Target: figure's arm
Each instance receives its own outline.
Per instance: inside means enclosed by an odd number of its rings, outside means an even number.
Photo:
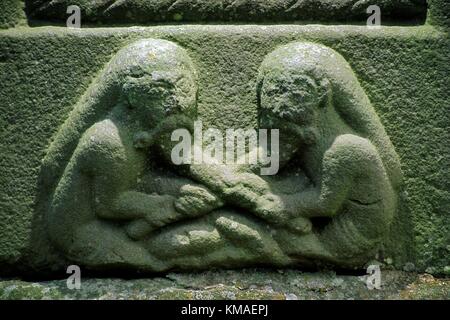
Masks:
[[[81,139],[73,157],[77,167],[78,174],[88,177],[89,183],[82,192],[91,193],[91,207],[96,216],[103,219],[126,220],[137,218],[136,214],[132,212],[128,214],[121,214],[114,210],[114,202],[120,194],[129,188],[136,176],[132,166],[127,159],[127,152],[115,123],[109,120],[105,120],[88,129]]]
[[[221,207],[224,203],[205,188],[197,186],[186,185],[181,188],[179,199],[169,195],[148,194],[134,191],[128,191],[121,194],[114,202],[113,208],[109,217],[111,219],[134,219],[126,227],[127,234],[132,238],[136,240],[142,239],[153,231],[175,222],[189,218],[199,217]],[[186,196],[187,192],[190,196]],[[195,193],[195,197],[191,196]]]
[[[118,199],[114,200],[113,213],[114,217],[128,217],[134,219],[126,227],[126,231],[129,237],[136,240],[142,239],[153,231],[166,225],[178,220],[179,216],[174,207],[175,198],[168,195],[147,194],[134,191],[128,191],[119,195]]]
[[[225,201],[226,203],[250,210],[256,207],[256,199],[267,193],[270,189],[268,184],[264,179],[253,173],[245,171],[248,167],[237,165],[210,165],[204,164],[202,165],[191,165],[189,168],[189,174],[192,178],[200,183],[205,185]]]
[[[317,186],[311,188],[296,194],[286,195],[282,195],[278,200],[288,216],[295,218],[299,216],[304,217],[332,217],[338,213],[342,207],[343,203],[348,199],[350,191],[355,187],[355,177],[365,175],[367,176],[366,172],[374,167],[374,161],[381,162],[378,152],[368,140],[352,135],[348,134],[338,137],[330,148],[325,153],[322,162],[321,180]],[[265,211],[267,201],[263,199],[258,207],[258,211]]]
[[[311,187],[299,193],[286,195],[282,195],[280,200],[287,215],[293,218],[300,216],[309,218],[316,217],[333,217],[340,209],[347,196],[352,183],[352,177],[353,173],[348,171],[352,159],[346,159],[343,151],[328,150],[324,156],[322,164],[322,176],[319,185]],[[260,207],[264,210],[264,206]]]

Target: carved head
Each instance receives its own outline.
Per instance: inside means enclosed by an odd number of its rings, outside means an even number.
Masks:
[[[327,77],[323,77],[313,62],[295,52],[297,48],[291,48],[292,44],[280,48],[269,54],[261,65],[258,82],[259,126],[266,128],[282,128],[293,139],[311,140],[305,136],[310,136],[311,130],[315,131],[317,124],[318,113],[329,104],[331,97],[331,84]],[[310,51],[306,54],[315,54]]]
[[[196,113],[196,98],[197,94],[196,73],[192,62],[185,50],[172,42],[156,39],[140,40],[118,53],[114,63],[119,69],[121,85],[121,100],[135,111],[151,125],[155,125],[167,116],[175,114],[184,114],[193,118]]]
[[[378,149],[394,186],[399,187],[401,180],[401,172],[399,159],[386,132],[369,99],[349,64],[342,55],[330,48],[320,44],[305,42],[295,42],[279,47],[267,55],[260,68],[257,84],[257,94],[259,113],[259,127],[280,129],[280,139],[284,136],[291,142],[296,139],[300,142],[314,141],[308,133],[322,131],[315,129],[331,130],[328,123],[322,122],[328,116],[333,116],[332,120],[346,125],[352,132],[371,141]]]

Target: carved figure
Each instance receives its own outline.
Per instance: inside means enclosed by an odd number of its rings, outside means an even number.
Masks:
[[[335,51],[322,45],[298,42],[280,47],[266,57],[260,69],[257,88],[260,128],[280,129],[280,175],[259,177],[257,166],[216,164],[175,167],[169,162],[173,144],[170,137],[172,131],[181,127],[190,130],[196,115],[196,73],[192,62],[182,48],[168,41],[151,39],[139,41],[123,49],[112,59],[79,102],[53,142],[43,164],[49,186],[54,191],[50,196],[47,220],[50,239],[65,257],[94,269],[129,268],[148,271],[163,271],[171,269],[199,269],[209,267],[239,267],[253,265],[277,266],[330,264],[345,267],[358,267],[372,257],[386,235],[396,209],[396,197],[401,183],[401,172],[398,157],[368,98],[346,60]]]

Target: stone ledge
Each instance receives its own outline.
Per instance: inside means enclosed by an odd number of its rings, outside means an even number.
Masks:
[[[236,300],[247,299],[252,300],[267,299],[271,300],[322,299],[363,299],[367,300],[390,299],[450,299],[450,279],[441,279],[425,274],[420,274],[384,270],[382,274],[382,288],[378,290],[368,290],[365,283],[365,276],[345,275],[337,275],[333,272],[305,273],[294,270],[276,271],[247,269],[240,271],[220,271],[191,274],[173,273],[164,277],[124,280],[115,278],[107,279],[89,278],[82,281],[80,290],[69,290],[66,286],[66,280],[60,280],[40,282],[27,282],[16,280],[0,280],[0,299],[89,299],[112,300],[119,299],[142,300],[196,300],[213,299]]]

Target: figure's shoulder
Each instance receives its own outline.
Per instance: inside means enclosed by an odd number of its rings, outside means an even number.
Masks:
[[[363,160],[367,160],[369,158],[379,158],[378,152],[376,148],[371,141],[365,138],[352,134],[344,134],[336,137],[333,143],[326,153],[326,156],[330,156],[337,157],[341,158],[347,161]]]
[[[118,149],[121,149],[123,144],[122,140],[123,130],[113,121],[109,119],[104,119],[104,120],[97,122],[87,129],[81,138],[78,147],[79,151],[87,151],[101,153],[118,151]]]
[[[84,142],[93,143],[113,141],[120,137],[120,129],[115,122],[110,119],[105,119],[95,123],[85,131],[80,140]]]
[[[107,118],[102,120],[95,123],[87,129],[83,135],[84,136],[93,136],[91,135],[102,136],[114,135],[119,132],[117,131],[119,130],[116,124],[113,120]]]

